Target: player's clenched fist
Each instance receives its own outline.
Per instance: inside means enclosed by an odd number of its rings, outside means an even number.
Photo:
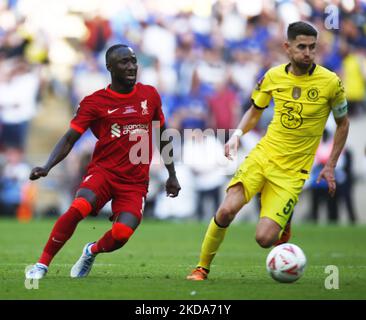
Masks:
[[[166,190],[167,196],[172,197],[177,197],[181,188],[179,183],[176,177],[174,176],[170,177],[169,177],[166,183]]]
[[[29,179],[32,180],[36,180],[40,178],[40,177],[44,177],[48,175],[48,170],[42,167],[37,167],[33,168],[30,174]]]

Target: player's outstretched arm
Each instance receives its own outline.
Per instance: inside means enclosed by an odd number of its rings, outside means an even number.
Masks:
[[[229,140],[225,145],[225,155],[228,159],[232,160],[235,154],[236,156],[239,143],[239,140],[242,135],[248,132],[254,128],[258,122],[262,114],[263,110],[255,107],[253,104],[245,113],[242,118],[236,130]]]
[[[160,153],[169,174],[169,176],[166,182],[166,190],[167,196],[172,197],[176,197],[181,189],[180,185],[176,176],[175,168],[173,158],[173,154],[172,137],[169,137],[169,140],[162,139],[162,135],[166,128],[165,123],[160,129]]]
[[[65,158],[69,153],[77,140],[80,138],[81,134],[73,129],[71,127],[59,141],[56,145],[51,153],[47,162],[44,166],[40,167],[36,167],[32,169],[29,178],[31,180],[37,180],[38,178],[47,176],[50,169]]]
[[[327,181],[329,193],[332,196],[334,196],[336,189],[336,184],[334,172],[338,159],[343,149],[348,135],[349,127],[349,120],[347,115],[340,118],[335,118],[335,119],[337,125],[334,137],[333,147],[329,158],[323,169],[321,171],[317,179],[317,183],[319,183],[321,179],[325,179]]]

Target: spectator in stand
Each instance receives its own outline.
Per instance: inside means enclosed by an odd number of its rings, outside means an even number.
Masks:
[[[37,105],[37,98],[40,82],[39,76],[23,58],[17,58],[11,62],[11,67],[8,76],[5,76],[0,83],[0,118],[2,122],[2,129],[0,133],[0,147],[11,146],[24,151],[28,134],[28,130],[30,121],[36,113]]]
[[[216,89],[209,99],[208,104],[210,108],[210,113],[212,116],[212,120],[211,124],[213,129],[224,129],[226,134],[225,135],[225,143],[229,137],[229,130],[235,127],[237,119],[241,117],[240,102],[239,97],[237,93],[232,89],[227,81],[223,81],[216,86]]]
[[[0,216],[16,217],[18,210],[21,205],[25,189],[29,183],[28,178],[30,167],[24,160],[23,152],[19,148],[7,147],[4,153],[4,158],[5,162],[2,168],[0,176]]]
[[[346,147],[341,155],[339,163],[341,172],[338,179],[338,187],[335,195],[338,207],[340,207],[341,202],[344,202],[346,207],[347,216],[349,223],[353,225],[357,222],[357,217],[353,200],[354,188],[354,181],[355,181],[353,169],[353,158],[352,153],[350,149]]]
[[[86,40],[86,45],[94,54],[98,54],[105,49],[107,43],[112,34],[112,33],[109,21],[103,17],[98,13],[90,19],[86,19],[85,24],[89,32],[88,38]]]
[[[311,192],[311,211],[309,217],[311,221],[316,223],[319,218],[319,204],[326,203],[327,210],[327,214],[328,222],[333,223],[337,223],[339,218],[338,209],[336,198],[331,196],[328,192],[328,186],[325,180],[321,180],[318,184],[316,180],[319,174],[322,169],[327,162],[329,158],[332,148],[333,142],[330,131],[327,129],[325,129],[322,138],[315,156],[313,169],[312,169],[309,183]],[[335,172],[335,178],[338,184],[339,168],[336,167]]]

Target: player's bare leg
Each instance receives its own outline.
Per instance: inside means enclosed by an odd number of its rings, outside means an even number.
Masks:
[[[68,211],[58,218],[52,230],[48,240],[38,261],[26,274],[26,278],[31,279],[40,279],[44,277],[48,271],[48,267],[55,255],[59,252],[66,242],[70,239],[78,224],[82,220],[94,210],[96,202],[96,196],[90,189],[80,189],[77,194]]]
[[[188,280],[206,280],[209,272],[210,266],[225,236],[227,228],[234,219],[236,215],[246,202],[244,194],[244,189],[243,184],[239,183],[229,188],[223,202],[219,208],[215,216],[211,221],[209,225],[203,241],[201,249],[200,260],[197,266],[187,277]]]
[[[70,272],[70,276],[73,278],[82,278],[88,276],[92,268],[96,255],[100,253],[114,251],[125,245],[140,223],[140,219],[133,214],[128,212],[122,212],[117,217],[112,225],[112,229],[108,231],[96,242],[87,243],[84,247],[81,255],[77,262],[73,266]]]
[[[259,221],[256,228],[256,240],[259,245],[264,248],[268,248],[272,246],[279,238],[279,236],[282,230],[281,226],[278,223],[271,219],[266,217],[262,217]]]

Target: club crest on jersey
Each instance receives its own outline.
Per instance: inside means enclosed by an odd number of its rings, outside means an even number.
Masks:
[[[145,100],[141,102],[142,114],[142,115],[146,115],[149,114],[147,103],[147,100]]]
[[[299,87],[294,87],[292,91],[292,97],[296,100],[300,98],[301,94],[301,88]]]
[[[319,89],[314,87],[310,88],[307,92],[307,99],[312,102],[314,102],[318,100],[319,98]]]

